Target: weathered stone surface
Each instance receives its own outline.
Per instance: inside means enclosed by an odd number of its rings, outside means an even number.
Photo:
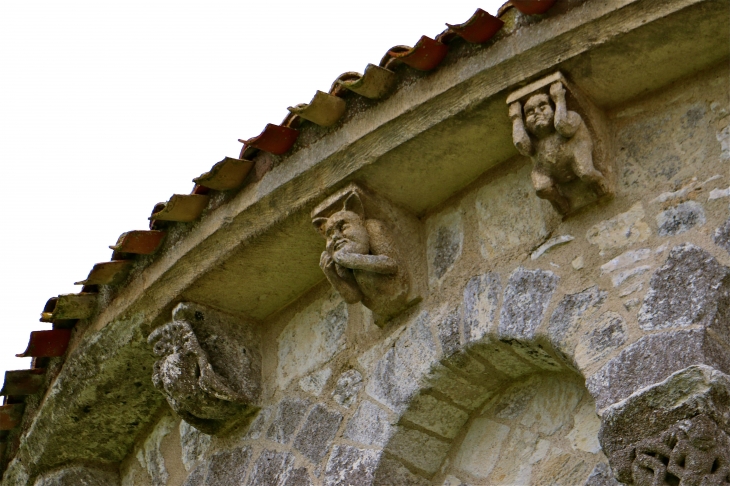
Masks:
[[[175,424],[175,420],[169,415],[165,415],[157,424],[144,443],[143,448],[137,456],[141,466],[146,469],[152,481],[153,486],[162,486],[166,485],[169,475],[165,465],[164,457],[161,451],[161,445],[163,438],[171,432]]]
[[[564,364],[550,353],[540,344],[529,342],[526,343],[518,340],[506,340],[506,342],[515,353],[532,365],[543,370],[554,371],[558,371],[564,368]]]
[[[708,336],[703,329],[666,332],[645,336],[625,349],[585,381],[586,385],[596,401],[597,408],[601,409],[627,397],[639,389],[663,380],[675,372],[689,366],[702,364],[713,367],[724,372],[730,372],[730,358],[725,348]]]
[[[393,433],[393,429],[388,417],[388,413],[369,401],[365,400],[360,405],[354,415],[348,423],[344,432],[345,438],[361,444],[367,445],[384,447]]]
[[[285,397],[279,404],[276,414],[272,423],[267,432],[267,438],[283,444],[288,444],[291,440],[295,431],[301,422],[307,409],[311,405],[309,401],[291,397]]]
[[[333,399],[340,405],[348,409],[356,400],[358,393],[364,384],[362,379],[362,375],[356,370],[352,369],[345,372],[339,377],[332,395]]]
[[[500,295],[502,291],[499,275],[495,273],[488,273],[471,278],[465,287],[463,301],[464,310],[463,327],[464,337],[467,343],[479,341],[489,332],[490,328],[495,325]]]
[[[558,304],[550,318],[548,330],[548,334],[551,341],[555,347],[569,353],[571,350],[567,348],[567,341],[578,329],[583,321],[591,317],[602,305],[606,299],[607,293],[594,285],[578,293],[566,295]]]
[[[669,479],[676,478],[675,484],[725,484],[730,471],[730,377],[708,366],[691,366],[673,374],[663,381],[634,393],[627,399],[605,410],[600,435],[601,443],[620,482],[640,485],[659,484],[673,484]],[[654,476],[663,479],[662,483],[653,482]]]
[[[272,409],[274,407],[267,407],[267,408],[260,410],[258,414],[249,427],[245,435],[245,439],[255,440],[261,437],[264,431],[264,429],[271,416],[273,412]]]
[[[575,350],[575,360],[579,367],[583,368],[589,364],[596,362],[621,346],[628,340],[628,329],[624,319],[620,314],[610,311],[604,313],[590,323],[589,330],[581,335]]]
[[[477,418],[472,422],[456,456],[454,462],[455,467],[477,478],[487,478],[497,464],[503,445],[510,431],[510,427],[485,418]]]
[[[602,274],[609,273],[626,268],[647,259],[651,256],[651,249],[645,247],[644,249],[632,250],[625,252],[612,259],[600,267]]]
[[[209,462],[206,483],[212,485],[237,485],[242,484],[247,472],[248,467],[251,460],[252,452],[249,446],[216,453],[212,455]]]
[[[528,270],[520,267],[511,274],[508,284],[504,292],[503,306],[500,314],[499,335],[501,339],[507,339],[532,338],[537,328],[541,323],[559,279],[556,275],[549,271],[537,270]]]
[[[293,469],[295,458],[293,454],[286,452],[278,452],[264,449],[261,454],[254,464],[245,486],[259,486],[263,485],[272,486],[284,486],[287,479]]]
[[[418,388],[418,381],[421,375],[427,370],[437,357],[437,350],[430,327],[431,315],[427,312],[422,312],[408,328],[403,333],[396,342],[375,365],[366,388],[367,393],[372,397],[395,411],[403,411],[408,401]]]
[[[372,484],[374,477],[374,473],[382,453],[380,451],[367,449],[361,449],[345,445],[334,446],[326,467],[324,484],[327,486],[345,486],[358,485],[367,486]]]
[[[183,486],[205,486],[207,467],[209,466],[206,464],[200,464],[194,468],[183,483]],[[131,484],[128,486],[136,486]],[[123,486],[127,486],[125,483]]]
[[[211,436],[203,433],[183,420],[180,421],[179,430],[181,440],[182,460],[184,467],[188,472],[199,461],[203,458],[209,447],[211,442]]]
[[[608,464],[601,462],[595,466],[585,483],[584,486],[621,486],[621,484],[615,479],[611,470]]]
[[[517,378],[535,372],[535,368],[522,359],[514,352],[512,347],[507,344],[499,342],[490,342],[471,347],[468,352],[479,356],[488,361],[495,369],[507,376],[513,378]]]
[[[482,256],[488,260],[493,260],[509,252],[533,247],[540,243],[548,234],[552,216],[550,206],[536,197],[530,181],[530,167],[524,167],[518,171],[507,175],[500,179],[500,184],[489,184],[480,189],[476,196],[476,210],[478,218],[478,239]]]
[[[500,387],[504,378],[501,374],[485,374],[477,385],[467,380],[447,367],[441,365],[435,367],[424,376],[423,384],[426,389],[430,388],[442,394],[456,404],[469,410],[473,410],[483,404],[485,400],[493,395]]]
[[[292,471],[287,478],[283,486],[313,486],[313,483],[306,468],[299,468]]]
[[[704,250],[691,244],[685,244],[672,249],[665,263],[651,278],[650,285],[639,313],[639,326],[645,330],[652,330],[686,326],[697,324],[712,328],[730,342],[730,327],[727,323],[727,308],[730,301],[730,269],[720,264],[714,257]]]
[[[716,229],[713,233],[712,238],[714,243],[724,249],[730,253],[730,218],[724,224]]]
[[[642,203],[637,203],[626,212],[619,214],[613,218],[600,222],[589,229],[586,234],[586,237],[589,242],[598,246],[602,256],[609,251],[622,248],[638,242],[642,242],[647,240],[651,234],[651,230],[644,220],[645,214]]]
[[[320,396],[332,372],[330,368],[324,368],[305,377],[300,380],[299,383],[300,388],[304,391],[312,394],[316,396]]]
[[[376,471],[373,486],[390,486],[394,485],[403,486],[430,486],[431,483],[426,479],[413,473],[401,463],[392,457],[384,456],[381,460]]]
[[[436,325],[438,338],[440,342],[443,355],[448,357],[461,350],[461,337],[460,333],[461,323],[461,309],[457,308],[447,312],[444,316],[437,319]]]
[[[574,423],[574,427],[567,436],[573,449],[588,452],[594,454],[600,452],[601,448],[598,437],[601,422],[595,410],[595,403],[591,400],[585,400],[573,417]]]
[[[495,418],[502,420],[514,420],[524,412],[528,405],[537,394],[539,387],[539,377],[531,377],[526,380],[516,383],[500,393],[496,398],[488,403],[483,412],[483,415],[487,413]]]
[[[399,427],[387,446],[386,451],[405,461],[419,469],[429,474],[433,474],[437,471],[450,448],[450,442],[438,439],[417,430],[410,429],[403,427]]]
[[[695,201],[687,201],[657,214],[656,218],[659,236],[672,236],[686,232],[695,226],[700,226],[705,224],[706,220],[703,206],[699,203]]]
[[[550,436],[569,423],[577,406],[584,394],[584,388],[574,381],[566,380],[564,376],[552,374],[544,377],[537,382],[539,399],[530,400],[519,423],[527,428],[535,427],[537,431],[544,436]]]
[[[429,222],[430,229],[427,241],[427,250],[430,280],[433,283],[440,281],[443,277],[454,265],[461,254],[463,243],[463,235],[462,220],[460,212],[455,211],[445,215],[439,216],[436,221]]]
[[[302,377],[327,362],[345,348],[346,341],[345,332],[347,325],[347,307],[336,292],[332,292],[328,297],[315,302],[294,316],[278,338],[278,353],[277,382],[280,388],[286,388],[292,380]]]
[[[35,481],[34,486],[114,486],[120,484],[119,475],[115,472],[105,471],[83,467],[71,467],[43,475]]]
[[[446,438],[453,439],[468,419],[468,414],[462,410],[448,403],[429,395],[420,394],[412,403],[409,408],[403,416],[404,419],[442,436]]]
[[[152,383],[165,397],[176,414],[203,432],[213,434],[233,425],[239,420],[256,410],[261,395],[261,359],[259,339],[248,323],[201,305],[192,303],[179,303],[172,312],[172,322],[154,330],[148,337],[148,343],[153,345],[153,352],[159,359],[155,362],[152,375]]]
[[[620,271],[615,274],[611,276],[611,282],[614,287],[619,287],[628,280],[648,272],[652,268],[648,265],[642,265],[636,267]]]
[[[295,440],[293,446],[307,458],[314,463],[318,463],[326,454],[329,447],[336,434],[343,417],[339,412],[335,411],[329,410],[322,404],[316,404],[311,410]]]

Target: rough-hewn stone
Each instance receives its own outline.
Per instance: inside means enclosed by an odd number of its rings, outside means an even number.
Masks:
[[[729,219],[719,227],[715,229],[712,236],[713,242],[730,253],[730,219]]]
[[[183,483],[183,486],[205,486],[207,467],[209,466],[204,463],[198,465],[191,471],[186,479]],[[125,483],[123,486],[127,486]],[[129,486],[134,486],[130,484]]]
[[[343,373],[338,379],[332,394],[333,399],[341,406],[348,408],[355,402],[359,391],[364,384],[363,382],[361,373],[356,370],[352,369]]]
[[[390,348],[380,360],[376,363],[366,388],[367,393],[374,398],[395,411],[403,410],[409,399],[418,388],[418,379],[430,366],[437,357],[437,348],[430,327],[431,315],[427,312],[422,312],[397,340],[394,347]]]
[[[304,417],[306,411],[310,404],[309,401],[291,397],[285,397],[279,404],[276,414],[272,423],[267,432],[267,438],[283,444],[288,444],[291,440],[294,433]]]
[[[376,471],[373,486],[390,486],[394,485],[403,486],[430,486],[431,483],[426,479],[418,475],[413,473],[400,462],[392,457],[385,455],[381,460]]]
[[[313,486],[313,483],[306,468],[299,468],[292,471],[288,476],[283,486]]]
[[[268,407],[259,411],[258,415],[255,418],[250,425],[246,433],[245,438],[253,440],[260,438],[264,431],[264,429],[273,412],[273,407]]]
[[[612,259],[600,267],[602,274],[607,273],[611,273],[618,270],[621,270],[641,261],[648,259],[651,255],[651,251],[648,247],[643,249],[633,250],[625,252]]]
[[[384,447],[394,432],[389,420],[388,413],[369,401],[365,400],[360,405],[354,415],[348,423],[344,432],[344,437],[355,442],[366,445]]]
[[[725,348],[715,341],[701,329],[693,330],[672,331],[645,336],[625,349],[586,380],[586,385],[595,399],[597,407],[601,409],[627,397],[639,389],[665,379],[673,373],[689,366],[703,364],[713,367],[724,372],[730,372],[730,358]]]
[[[589,323],[589,330],[581,335],[575,350],[575,362],[582,368],[586,366],[590,363],[594,363],[618,348],[624,344],[628,338],[628,329],[625,320],[620,314],[611,311],[607,311]]]
[[[311,410],[295,440],[293,446],[307,458],[314,463],[318,463],[326,454],[333,439],[336,434],[343,417],[341,413],[327,409],[323,404],[316,404]]]
[[[251,460],[252,452],[249,446],[216,453],[212,455],[209,462],[206,483],[212,485],[235,485],[242,484],[247,472],[248,467]]]
[[[703,206],[696,201],[687,201],[659,213],[656,217],[659,236],[672,236],[686,232],[695,226],[700,226],[705,224],[706,220]]]
[[[203,433],[182,419],[179,426],[180,440],[181,438],[182,460],[183,464],[188,472],[195,464],[202,459],[209,447],[211,442],[211,436]]]
[[[608,464],[601,462],[595,466],[585,483],[584,486],[622,486],[615,478]]]
[[[501,339],[507,339],[532,338],[537,328],[541,323],[559,279],[556,275],[549,271],[537,270],[529,270],[519,267],[510,276],[508,284],[504,292],[503,305],[500,315],[499,334]]]
[[[262,485],[273,486],[284,486],[287,479],[293,469],[295,458],[293,454],[286,452],[278,452],[265,449],[261,454],[254,464],[245,486],[258,486]]]
[[[652,233],[647,223],[643,219],[645,215],[644,209],[642,203],[637,203],[626,212],[619,214],[613,218],[600,222],[589,229],[586,234],[586,237],[589,242],[598,246],[600,250],[600,254],[603,255],[610,251],[623,248],[635,243],[646,241]]]
[[[420,431],[400,426],[386,447],[386,451],[405,461],[419,469],[429,474],[433,474],[437,471],[450,448],[450,442],[435,438]]]
[[[164,486],[167,482],[169,475],[165,465],[164,457],[161,451],[161,444],[164,437],[170,433],[174,427],[175,421],[170,415],[164,415],[156,425],[152,432],[145,441],[142,449],[137,456],[141,466],[146,469],[152,481],[153,486]]]
[[[495,323],[499,302],[500,295],[502,291],[499,275],[495,273],[488,273],[471,278],[465,287],[463,300],[464,310],[463,326],[464,337],[467,343],[481,340]]]
[[[300,388],[304,391],[312,394],[316,396],[320,396],[332,372],[330,368],[324,368],[305,377],[300,380],[299,383]]]
[[[409,408],[403,416],[404,419],[433,432],[443,437],[451,439],[456,436],[468,418],[468,414],[462,410],[448,403],[429,395],[421,394],[412,403]]]
[[[455,467],[477,478],[487,478],[497,464],[504,443],[510,431],[510,427],[485,418],[477,418],[472,422],[455,458]]]
[[[294,316],[278,338],[279,347],[278,352],[277,382],[281,388],[286,388],[292,380],[302,377],[327,362],[345,348],[346,342],[345,332],[347,325],[347,306],[336,293],[332,292],[328,297],[315,302]]]
[[[578,409],[573,418],[574,424],[573,428],[567,436],[574,450],[579,450],[595,454],[601,451],[598,435],[601,423],[599,418],[595,410],[595,403],[591,400],[584,400],[582,405]]]
[[[557,305],[550,318],[548,330],[548,334],[551,341],[556,348],[570,352],[566,347],[568,338],[577,331],[582,321],[589,318],[599,309],[606,299],[607,293],[601,290],[596,286],[592,286],[578,293],[566,295]]]
[[[439,218],[434,224],[434,226],[429,235],[427,244],[428,250],[428,260],[431,278],[432,281],[439,281],[453,266],[461,254],[463,243],[463,231],[461,223],[461,216],[459,212],[453,212]]]
[[[696,324],[712,328],[730,342],[730,326],[726,321],[727,308],[730,301],[730,269],[720,264],[714,257],[704,250],[692,244],[685,244],[672,249],[665,263],[651,278],[650,285],[639,313],[639,326],[645,330],[653,330],[687,326]]]
[[[380,451],[368,449],[361,449],[345,445],[334,446],[326,467],[324,484],[327,486],[343,486],[358,485],[367,486],[372,484],[376,468],[382,453]]]

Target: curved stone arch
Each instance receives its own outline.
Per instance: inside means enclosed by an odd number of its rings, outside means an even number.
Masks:
[[[378,449],[360,449],[346,443],[335,446],[327,469],[333,473],[326,484],[367,484],[366,480],[379,484],[428,484],[441,471],[443,463],[471,417],[486,403],[515,383],[535,375],[560,376],[571,382],[579,382],[582,392],[585,371],[574,355],[576,347],[569,336],[585,313],[595,313],[607,296],[595,286],[562,300],[548,322],[545,318],[558,284],[558,277],[549,271],[519,268],[511,274],[504,290],[496,272],[473,277],[465,287],[463,304],[456,308],[443,307],[437,311],[422,310],[402,332],[387,345],[381,357],[372,364],[366,392],[369,397],[362,402],[355,416],[363,415],[363,423],[386,422],[397,424],[380,428],[376,438],[346,431],[343,437],[350,442]],[[356,419],[352,430],[358,430]]]

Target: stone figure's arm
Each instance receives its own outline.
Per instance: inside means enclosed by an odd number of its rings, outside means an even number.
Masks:
[[[522,115],[522,108],[520,102],[514,102],[509,107],[509,116],[512,121],[513,127],[513,143],[520,153],[525,156],[531,156],[534,152],[534,147],[526,130],[525,127]]]
[[[327,279],[333,287],[342,297],[347,303],[352,304],[360,302],[363,298],[363,294],[354,278],[349,270],[341,275],[337,271],[335,262],[328,252],[324,251],[321,255],[320,262],[320,266]]]
[[[581,116],[576,112],[567,110],[565,96],[566,92],[561,82],[554,82],[550,88],[550,95],[555,105],[554,125],[557,132],[564,137],[571,138],[577,131],[582,121]]]
[[[362,270],[376,273],[389,275],[397,273],[398,265],[394,259],[386,255],[367,255],[351,253],[335,252],[333,257],[336,263],[347,268],[355,270]]]

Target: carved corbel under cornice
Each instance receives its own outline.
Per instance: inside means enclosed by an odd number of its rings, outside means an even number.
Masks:
[[[194,303],[180,303],[172,312],[173,321],[152,332],[148,339],[158,360],[154,365],[152,380],[155,386],[165,397],[176,414],[196,428],[207,434],[220,434],[239,424],[258,411],[261,393],[261,355],[259,338],[249,325],[233,317]]]

